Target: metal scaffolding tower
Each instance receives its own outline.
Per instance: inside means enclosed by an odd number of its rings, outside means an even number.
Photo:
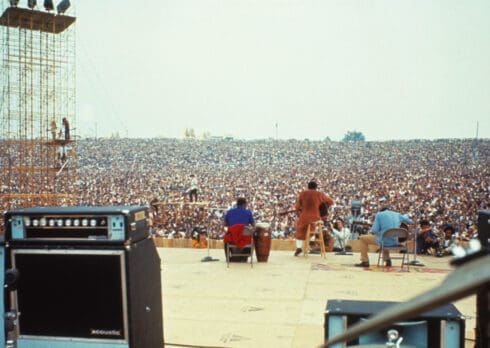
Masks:
[[[1,0],[0,7],[1,14],[0,21],[0,98],[0,203],[3,210],[21,207],[44,205],[73,205],[77,196],[77,186],[76,116],[75,109],[76,98],[75,71],[75,16],[61,15],[46,11],[9,6],[9,1]]]

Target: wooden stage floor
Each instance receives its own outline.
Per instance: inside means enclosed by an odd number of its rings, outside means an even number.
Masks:
[[[419,257],[426,267],[411,267],[409,273],[400,271],[399,260],[393,260],[394,267],[387,271],[382,267],[376,268],[377,253],[370,253],[371,269],[354,268],[353,264],[359,262],[359,252],[350,257],[328,253],[325,261],[318,255],[310,255],[308,259],[293,256],[291,251],[272,251],[267,263],[255,263],[252,269],[249,264],[231,264],[227,269],[223,250],[211,249],[210,254],[218,262],[200,262],[209,251],[200,249],[158,248],[162,263],[162,277],[165,347],[187,346],[210,347],[315,347],[322,343],[324,338],[324,312],[328,299],[344,299],[368,301],[405,301],[439,284],[452,269],[449,265],[450,257],[438,258],[430,256]],[[454,303],[459,310],[466,318],[466,348],[473,345],[476,309],[476,298],[472,296]]]

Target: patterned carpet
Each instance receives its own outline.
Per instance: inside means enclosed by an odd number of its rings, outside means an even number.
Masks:
[[[329,264],[315,263],[311,265],[311,270],[324,271],[341,271],[358,270],[362,270],[372,272],[378,272],[401,273],[407,273],[406,267],[402,270],[399,266],[387,267],[372,265],[370,267],[362,268],[357,268],[351,264],[331,265]],[[425,273],[438,273],[445,274],[449,273],[452,269],[444,268],[431,268],[427,267],[411,266],[409,269],[410,272]]]

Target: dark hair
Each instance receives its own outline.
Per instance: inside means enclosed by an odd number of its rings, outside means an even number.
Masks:
[[[243,197],[239,197],[238,199],[237,197],[236,205],[238,206],[242,206],[246,205],[247,202],[245,198]]]
[[[312,180],[312,182],[311,180],[308,184],[308,189],[317,189],[318,186],[316,182]]]
[[[447,232],[445,231],[450,230],[452,235],[453,234],[456,232],[456,231],[454,227],[450,224],[446,225],[443,228],[443,232]]]
[[[429,221],[424,219],[425,220],[421,220],[420,223],[421,227],[422,225],[426,226],[430,226],[430,222]]]

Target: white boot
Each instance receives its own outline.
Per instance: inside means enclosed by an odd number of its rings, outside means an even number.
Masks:
[[[303,242],[305,241],[296,239],[295,241],[296,245],[296,250],[294,254],[294,256],[298,256],[303,250],[302,251]]]

